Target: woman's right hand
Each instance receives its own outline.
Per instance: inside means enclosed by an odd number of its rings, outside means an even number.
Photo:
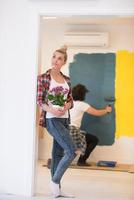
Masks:
[[[50,110],[50,112],[54,115],[58,117],[59,116],[61,116],[65,114],[65,110],[63,110],[59,108],[55,108],[51,107]]]
[[[49,112],[58,117],[59,117],[65,114],[66,111],[64,109],[58,108],[54,108],[54,107],[50,105],[44,104],[42,108],[44,111]]]

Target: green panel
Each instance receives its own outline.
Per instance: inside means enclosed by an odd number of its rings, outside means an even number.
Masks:
[[[76,60],[72,63],[71,63],[69,67],[72,86],[74,86],[79,83],[86,85],[86,86],[90,91],[91,92],[87,93],[85,101],[89,103],[92,106],[98,108],[96,109],[100,109],[104,107],[109,104],[111,104],[113,109],[112,113],[105,115],[106,116],[97,117],[86,114],[84,116],[82,122],[82,126],[81,128],[89,133],[96,135],[99,139],[99,145],[111,145],[114,143],[115,135],[115,113],[114,109],[115,87],[115,54],[113,53],[108,53],[104,54],[100,53],[90,54],[78,53],[80,54],[75,55],[74,60]]]

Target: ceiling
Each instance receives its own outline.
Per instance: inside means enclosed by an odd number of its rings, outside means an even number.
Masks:
[[[56,16],[58,17],[54,16],[43,16],[42,19],[46,21],[46,20],[50,22],[55,22],[53,21],[57,22],[56,21],[67,24],[79,25],[79,24],[83,25],[87,24],[88,26],[88,24],[95,25],[100,25],[105,24],[103,25],[110,24],[108,25],[115,24],[130,25],[134,25],[134,16]]]

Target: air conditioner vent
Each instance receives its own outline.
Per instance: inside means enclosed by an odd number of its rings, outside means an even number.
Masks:
[[[64,39],[64,43],[69,46],[81,46],[85,47],[83,46],[96,47],[108,47],[109,43],[109,36],[108,32],[67,32],[66,34],[65,32]]]

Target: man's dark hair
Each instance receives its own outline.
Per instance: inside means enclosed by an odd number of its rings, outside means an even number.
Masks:
[[[85,98],[86,93],[89,91],[85,86],[81,84],[78,84],[72,88],[72,95],[74,100],[78,100],[83,101]]]

